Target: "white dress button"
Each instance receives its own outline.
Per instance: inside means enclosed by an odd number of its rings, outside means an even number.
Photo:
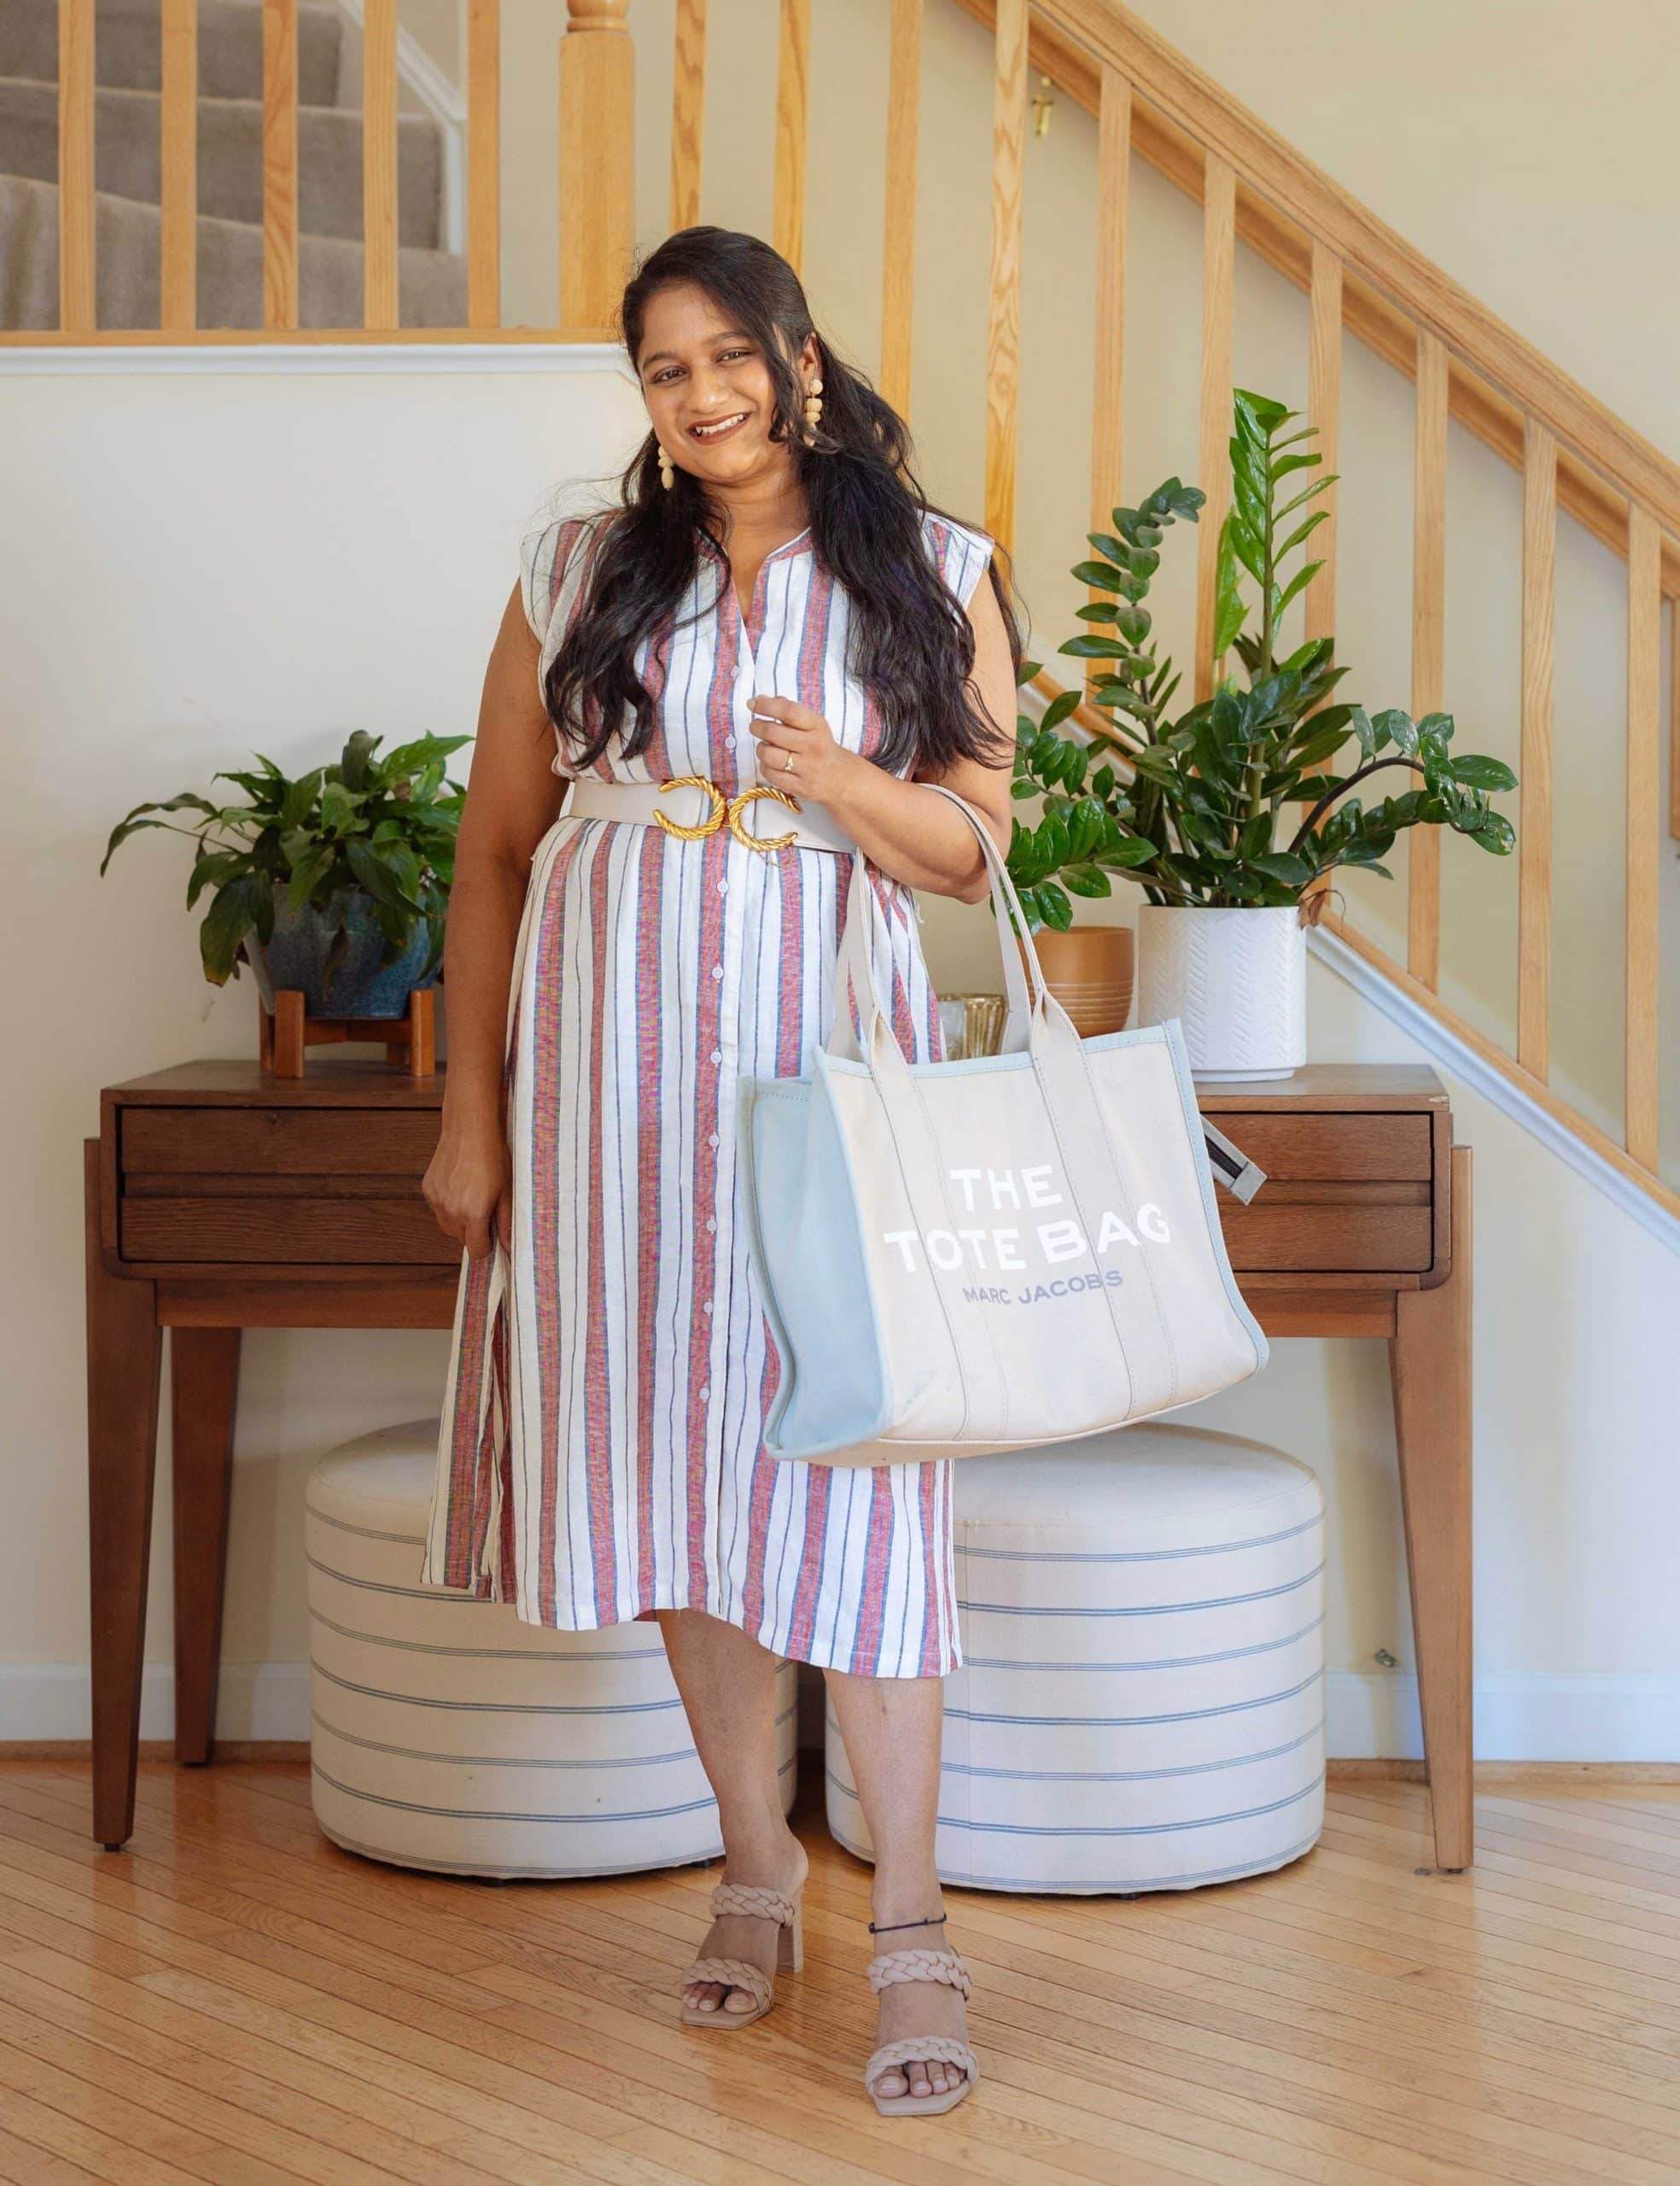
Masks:
[[[725,739],[725,747],[732,751],[737,748],[737,738],[732,734]]]
[[[714,1133],[709,1135],[708,1143],[710,1147],[715,1149],[720,1143],[719,1134]]]
[[[720,894],[727,892],[728,884],[726,880],[720,879],[716,884],[717,892]]]
[[[715,1233],[718,1225],[715,1218],[709,1218],[705,1226],[709,1233]]]
[[[722,1055],[722,1050],[715,1048],[710,1053],[710,1061],[715,1063],[721,1062]]]
[[[710,1392],[709,1385],[703,1385],[698,1393],[699,1398],[703,1402],[709,1399]]]
[[[715,980],[720,980],[724,975],[724,968],[722,964],[713,966],[711,974]]]
[[[709,1300],[703,1301],[702,1311],[709,1316],[714,1312],[714,1300]]]

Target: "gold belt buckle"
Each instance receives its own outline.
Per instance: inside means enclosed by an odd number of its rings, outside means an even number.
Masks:
[[[796,839],[794,831],[773,838],[754,835],[744,825],[741,815],[745,807],[761,798],[773,799],[796,814],[801,809],[797,800],[784,791],[769,786],[753,786],[727,799],[717,785],[708,778],[694,774],[672,778],[660,785],[660,794],[674,787],[691,786],[702,791],[709,799],[710,809],[705,821],[687,827],[672,821],[663,811],[655,810],[654,820],[669,836],[685,840],[701,839],[712,834],[726,821],[731,833],[744,846],[763,853],[790,845]]]

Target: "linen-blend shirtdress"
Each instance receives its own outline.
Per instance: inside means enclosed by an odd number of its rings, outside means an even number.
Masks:
[[[780,1365],[748,1261],[735,1147],[737,1075],[800,1075],[831,1026],[837,946],[853,856],[791,846],[766,854],[737,843],[726,827],[685,841],[656,826],[561,816],[534,851],[510,987],[505,1081],[512,1167],[511,1250],[462,1260],[423,1582],[511,1604],[519,1619],[563,1630],[589,1629],[688,1605],[741,1627],[776,1654],[867,1675],[942,1675],[961,1662],[952,1558],[951,1459],[853,1468],[773,1459],[761,1443]],[[655,740],[634,762],[609,751],[594,771],[621,781],[704,774],[728,796],[758,780],[750,701],[756,690],[815,708],[847,748],[878,749],[883,726],[872,693],[847,671],[849,599],[816,554],[808,529],[766,557],[744,619],[726,558],[703,540],[696,579],[674,614],[640,644],[636,667],[658,710]],[[907,1055],[937,1060],[941,1030],[910,890],[872,868],[877,977]],[[545,672],[580,601],[606,519],[600,513],[554,521],[522,541],[523,596]],[[942,579],[965,607],[993,551],[987,534],[928,515],[924,543]],[[776,806],[749,807],[748,827],[773,835]],[[557,733],[555,771],[575,771]]]

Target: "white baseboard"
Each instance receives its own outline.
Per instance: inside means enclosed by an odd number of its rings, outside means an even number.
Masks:
[[[1490,1762],[1680,1762],[1680,1674],[1574,1675],[1513,1673],[1486,1675],[1477,1680],[1474,1745],[1478,1758]],[[1327,1751],[1333,1759],[1420,1759],[1422,1752],[1415,1677],[1336,1671],[1326,1680]],[[222,1670],[218,1728],[225,1739],[302,1742],[309,1738],[308,1671],[306,1663],[230,1663]],[[90,1725],[86,1665],[0,1665],[0,1743],[86,1739]],[[166,1740],[172,1733],[173,1673],[167,1664],[149,1664],[143,1686],[141,1736]]]
[[[1680,1676],[1665,1673],[1584,1674],[1506,1673],[1478,1676],[1475,1691],[1473,1744],[1477,1759],[1490,1762],[1674,1762],[1680,1760]],[[1327,1751],[1332,1759],[1420,1759],[1422,1748],[1416,1675],[1330,1672],[1326,1678]]]
[[[309,1738],[309,1680],[306,1663],[225,1663],[219,1675],[218,1733],[229,1740],[305,1741]],[[0,1664],[0,1743],[85,1740],[91,1732],[88,1665]],[[143,1673],[140,1732],[143,1739],[168,1739],[173,1735],[174,1674],[169,1663],[148,1663]]]

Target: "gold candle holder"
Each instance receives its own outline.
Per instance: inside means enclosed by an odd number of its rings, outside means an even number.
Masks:
[[[980,992],[942,997],[942,1020],[945,1032],[946,1061],[956,1061],[998,1053],[1006,1018],[1006,999],[1002,993]]]

